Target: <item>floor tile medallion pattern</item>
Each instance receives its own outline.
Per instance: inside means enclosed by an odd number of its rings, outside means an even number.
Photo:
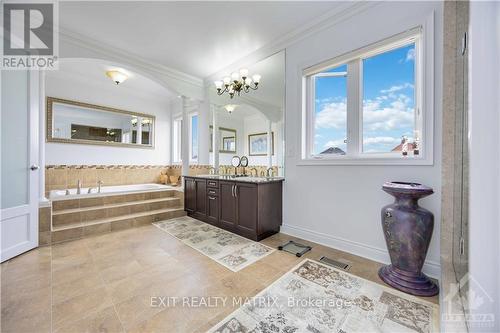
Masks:
[[[155,226],[177,238],[185,244],[195,249],[214,260],[218,263],[226,267],[234,272],[238,271],[266,256],[275,250],[267,246],[250,240],[227,231],[189,217],[178,218],[154,223]]]
[[[308,259],[306,259],[211,329],[209,333],[258,332],[270,332],[281,333],[308,332],[312,333],[327,332],[349,333],[354,332],[438,332],[438,306],[364,279]]]

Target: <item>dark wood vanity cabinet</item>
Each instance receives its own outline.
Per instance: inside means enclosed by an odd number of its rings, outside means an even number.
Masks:
[[[195,208],[194,215],[196,218],[203,219],[205,218],[207,211],[206,188],[206,183],[207,182],[202,179],[195,179]]]
[[[282,181],[260,183],[241,182],[230,180],[217,180],[194,177],[185,177],[185,209],[190,216],[253,240],[260,240],[278,232],[282,221]]]
[[[236,216],[236,199],[234,193],[235,182],[227,181],[219,181],[220,197],[220,212],[219,219],[220,227],[230,231],[235,231],[237,221]]]
[[[185,198],[185,210],[189,213],[187,214],[193,213],[196,209],[196,187],[195,179],[191,178],[185,178],[185,192],[184,190]]]

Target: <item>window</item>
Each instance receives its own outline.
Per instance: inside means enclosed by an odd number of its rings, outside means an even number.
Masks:
[[[311,78],[315,93],[314,102],[314,142],[312,154],[316,156],[328,154],[345,155],[347,138],[347,65],[343,65],[315,74]]]
[[[363,106],[362,116],[363,122],[362,131],[362,152],[367,153],[389,153],[393,152],[402,155],[401,151],[403,138],[408,141],[407,147],[417,140],[416,129],[417,122],[415,102],[415,41],[410,44],[362,59],[362,87],[363,96],[362,100]],[[409,153],[413,153],[413,149],[408,149]]]
[[[173,161],[174,163],[178,163],[182,162],[181,148],[182,132],[182,120],[183,119],[179,118],[173,121]]]
[[[398,163],[405,160],[423,160],[425,149],[431,144],[424,141],[424,122],[422,110],[422,44],[421,29],[417,28],[362,49],[307,69],[303,73],[304,90],[303,138],[302,160],[327,160],[331,161],[376,160],[394,161]]]
[[[199,115],[195,114],[191,116],[190,133],[190,157],[191,161],[197,161],[198,159],[198,116]]]

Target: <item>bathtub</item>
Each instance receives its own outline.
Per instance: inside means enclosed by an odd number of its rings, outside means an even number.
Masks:
[[[50,191],[49,195],[49,199],[54,201],[59,200],[73,199],[87,197],[94,197],[112,195],[130,193],[139,193],[144,192],[159,191],[167,189],[171,189],[180,190],[180,187],[173,187],[169,185],[166,185],[150,183],[151,184],[136,184],[130,185],[108,186],[101,186],[101,192],[97,194],[97,188],[92,187],[91,193],[88,193],[89,188],[81,188],[81,193],[77,195],[77,189],[75,188],[68,189],[69,194],[65,194],[67,190],[54,190]]]

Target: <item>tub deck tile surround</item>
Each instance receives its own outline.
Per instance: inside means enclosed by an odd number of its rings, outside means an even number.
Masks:
[[[114,194],[98,197],[88,197],[54,200],[52,206],[51,223],[44,223],[51,227],[38,237],[44,241],[40,244],[54,244],[82,238],[146,225],[158,221],[184,216],[183,199],[182,192],[172,189],[137,193]]]

